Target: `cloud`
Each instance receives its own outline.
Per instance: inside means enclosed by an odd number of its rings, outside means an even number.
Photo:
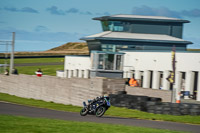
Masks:
[[[152,8],[148,6],[142,5],[144,6],[138,7],[134,7],[132,11],[132,14],[138,15],[142,15],[155,16],[161,16],[172,17],[181,18],[180,14],[178,12],[167,9],[169,8],[164,7],[156,8]]]
[[[19,12],[19,10],[17,8],[13,7],[4,7],[4,10],[14,12]]]
[[[181,13],[182,15],[190,17],[200,17],[200,9],[194,9],[192,10],[183,10]]]
[[[50,32],[47,30],[49,29],[44,26],[38,25],[33,32],[28,31],[14,28],[13,27],[3,28],[5,29],[0,29],[0,35],[1,33],[0,39],[11,40],[12,38],[12,32],[15,32],[16,34],[16,40],[21,40],[38,41],[48,41],[46,42],[55,41],[66,41],[64,42],[73,41],[77,41],[82,37],[87,35],[85,34],[78,33],[72,32]],[[9,33],[10,34],[5,34],[5,33]],[[40,31],[42,32],[39,32]]]
[[[12,12],[21,12],[34,13],[40,13],[38,11],[30,7],[26,7],[19,9],[18,9],[14,7],[4,7],[4,10]]]
[[[75,8],[71,8],[68,10],[66,10],[66,13],[72,13],[76,14],[74,13],[85,15],[93,15],[91,12],[87,11],[79,11],[79,9]]]
[[[52,6],[52,7],[45,9],[48,11],[52,14],[55,15],[65,15],[65,11],[61,10],[59,10],[56,6]]]
[[[23,12],[36,13],[40,13],[38,11],[32,8],[28,7],[25,7],[20,10]]]
[[[54,6],[51,7],[46,9],[48,11],[52,14],[55,15],[61,15],[74,14],[89,15],[111,15],[107,12],[101,13],[93,13],[89,11],[80,11],[79,9],[75,8],[74,7],[66,10],[58,9],[58,7]]]
[[[144,5],[140,7],[135,7],[133,8],[131,13],[137,15],[141,15],[156,16],[164,16],[169,17],[182,18],[186,16],[189,17],[200,17],[200,9],[185,10],[179,11],[170,10],[169,8],[165,7],[154,8],[147,6]]]
[[[66,13],[79,13],[79,10],[75,8],[71,8],[68,10],[66,10]]]
[[[35,29],[36,32],[42,32],[50,30],[46,27],[41,25],[38,25]]]

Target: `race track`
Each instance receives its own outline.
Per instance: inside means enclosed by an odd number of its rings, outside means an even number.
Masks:
[[[113,117],[103,116],[102,118],[98,118],[94,116],[86,116],[84,117],[79,115],[79,113],[65,112],[53,110],[45,109],[41,108],[31,107],[20,105],[9,103],[4,102],[0,102],[0,114],[15,115],[20,116],[24,116],[42,118],[48,118],[65,120],[87,122],[106,123],[114,124],[118,124],[132,126],[147,127],[161,129],[175,130],[182,131],[187,131],[191,132],[198,133],[200,132],[200,125],[194,125],[178,123],[174,122],[156,121],[147,120],[133,119],[125,118]]]

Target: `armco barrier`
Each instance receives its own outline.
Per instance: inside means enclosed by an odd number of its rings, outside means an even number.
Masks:
[[[146,96],[131,95],[125,94],[110,94],[111,104],[111,105],[119,107],[125,107],[131,109],[136,109],[142,111],[148,112],[150,113],[161,114],[180,115],[200,115],[200,104],[181,103],[180,104],[176,103],[163,102],[162,103],[161,98],[150,97]]]

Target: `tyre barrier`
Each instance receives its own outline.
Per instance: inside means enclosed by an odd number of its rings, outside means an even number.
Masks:
[[[119,107],[125,107],[130,109],[134,109],[151,113],[157,114],[161,114],[178,115],[200,115],[200,104],[182,103],[176,103],[162,102],[162,99],[160,98],[150,97],[146,96],[130,95],[125,93],[121,93],[121,92],[117,94],[110,94],[110,99],[111,105]]]

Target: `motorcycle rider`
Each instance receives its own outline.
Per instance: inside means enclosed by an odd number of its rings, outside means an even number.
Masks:
[[[92,109],[90,108],[93,106],[90,106],[97,102],[105,99],[103,98],[105,97],[109,97],[106,95],[98,97],[97,97],[92,100],[88,100],[88,108]]]
[[[105,94],[104,96],[96,97],[96,98],[92,100],[88,100],[88,104],[85,103],[87,102],[83,102],[83,106],[85,106],[81,109],[80,114],[82,116],[86,116],[88,114],[97,115],[95,116],[99,117],[103,116],[107,109],[111,106],[110,103],[109,96],[108,98]]]

